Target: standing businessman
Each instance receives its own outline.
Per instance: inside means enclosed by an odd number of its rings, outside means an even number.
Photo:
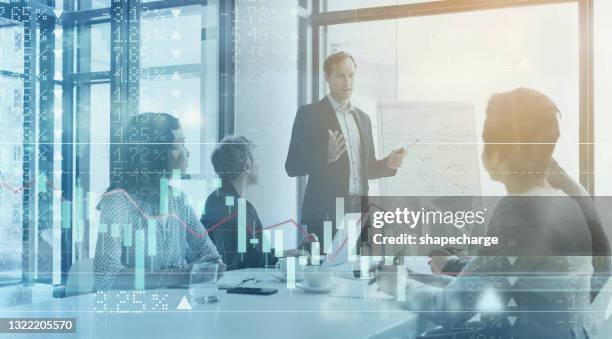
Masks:
[[[406,151],[402,148],[394,151],[382,160],[376,159],[370,117],[352,104],[350,100],[353,88],[356,65],[353,58],[350,54],[340,51],[329,56],[324,63],[325,78],[329,86],[329,94],[318,102],[300,107],[295,118],[285,168],[290,177],[309,175],[303,203],[301,224],[307,225],[310,233],[315,233],[321,240],[323,235],[323,221],[335,219],[335,197],[345,198],[345,212],[360,212],[368,194],[368,180],[396,175]]]

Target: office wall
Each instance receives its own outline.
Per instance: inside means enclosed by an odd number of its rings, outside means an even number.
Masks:
[[[283,168],[291,133],[291,129],[297,108],[297,30],[296,1],[280,0],[268,0],[261,2],[253,2],[237,1],[235,31],[236,42],[235,63],[236,71],[235,94],[235,133],[245,135],[257,144],[256,155],[259,161],[259,172],[260,184],[249,191],[247,197],[255,205],[264,226],[273,224],[284,220],[297,218],[296,195],[296,183],[294,178],[289,178]],[[285,246],[291,245],[295,239],[295,226],[287,224],[285,228]]]

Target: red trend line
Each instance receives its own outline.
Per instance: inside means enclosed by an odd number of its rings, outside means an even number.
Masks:
[[[308,236],[308,234],[306,230],[293,219],[289,219],[284,221],[268,226],[262,228],[259,232],[277,227],[290,223],[294,225],[297,229],[301,231],[302,235],[307,236]]]
[[[364,219],[365,216],[369,214],[371,207],[375,207],[379,210],[386,211],[386,210],[379,206],[373,203],[370,203],[367,210],[361,215],[360,219],[357,220],[355,224],[356,226],[362,223]],[[347,236],[343,241],[336,251],[330,256],[330,260],[335,260],[341,249],[347,244],[348,240],[348,234]]]
[[[235,212],[222,219],[218,222],[207,229],[206,230],[205,234],[207,234],[211,232],[215,229],[219,227],[224,224],[224,223],[237,216],[237,212]]]
[[[195,236],[200,238],[207,235],[211,231],[220,226],[237,215],[237,213],[233,213],[220,221],[201,234],[197,231],[191,228],[185,221],[175,214],[168,215],[169,218],[174,218],[189,232]],[[111,195],[117,193],[121,193],[125,195],[135,208],[139,211],[141,215],[147,219],[160,219],[165,216],[161,216],[150,215],[145,212],[131,196],[128,192],[122,189],[117,189],[112,191],[104,193],[101,196]],[[0,183],[0,186],[5,187],[14,194],[18,193],[33,186],[37,180],[33,180],[23,186],[15,188],[4,182]],[[46,185],[54,191],[62,191],[56,188],[49,181]],[[63,196],[61,200],[64,200]]]
[[[169,214],[167,218],[173,218],[177,220],[182,227],[193,235],[199,238],[206,236],[209,233],[237,216],[237,212],[234,212],[221,220],[204,231],[205,232],[200,233],[192,228],[181,218],[175,214]],[[289,219],[262,228],[255,233],[251,225],[247,225],[247,228],[252,236],[263,231],[282,226],[289,223],[293,224],[301,232],[305,239],[302,243],[310,238],[306,230],[293,219]],[[130,195],[128,192],[122,189],[116,189],[101,195],[103,196],[119,193],[122,193],[140,213],[144,217],[147,219],[160,219],[165,216],[159,215],[150,215],[146,213]],[[33,186],[37,180],[33,180],[20,187],[13,187],[4,182],[0,182],[0,186],[6,188],[13,193],[18,193]],[[367,210],[356,223],[355,225],[361,224],[365,216],[368,214],[371,207],[375,207],[380,210],[385,210],[373,203],[370,203]],[[335,260],[341,249],[345,246],[348,241],[348,237],[346,237],[339,247],[331,257],[331,260]],[[61,191],[61,189],[54,187],[52,183],[47,181],[46,185],[54,191]]]
[[[183,219],[173,213],[168,215],[168,219],[172,218],[176,219],[181,226],[187,231],[193,235],[199,238],[206,236],[209,232],[235,217],[237,213],[234,213],[225,218],[221,220],[217,223],[209,228],[209,230],[205,230],[204,232],[200,233],[189,226]],[[116,189],[102,194],[102,197],[119,193],[122,193],[130,202],[140,213],[144,218],[149,219],[153,219],[157,220],[163,218],[163,215],[151,215],[147,214],[131,196],[128,192],[123,189]]]
[[[4,182],[0,182],[0,186],[5,188],[9,190],[11,193],[15,194],[23,191],[27,189],[32,187],[37,181],[38,180],[34,179],[29,182],[23,185],[24,186],[14,187],[10,186],[8,183]],[[46,185],[46,186],[50,188],[54,191],[60,191],[62,190],[55,187],[54,187],[52,183],[48,181],[47,180]]]
[[[345,246],[348,241],[348,236],[347,236],[336,251],[330,258],[333,262],[335,260],[341,249]]]
[[[167,218],[175,218],[183,228],[195,236],[199,238],[206,236],[209,233],[237,216],[237,212],[234,212],[211,226],[203,232],[199,232],[190,227],[182,218],[175,214],[169,214]],[[165,216],[159,215],[151,215],[146,213],[132,197],[128,192],[123,189],[117,189],[105,193],[101,195],[104,196],[111,195],[119,193],[123,194],[145,219],[160,219]],[[292,219],[291,219],[268,226],[264,227],[256,232],[253,232],[252,225],[246,225],[249,231],[252,235],[262,232],[260,231],[279,227],[288,223],[292,223],[297,228],[302,231],[302,234],[307,237],[308,235],[305,229]]]

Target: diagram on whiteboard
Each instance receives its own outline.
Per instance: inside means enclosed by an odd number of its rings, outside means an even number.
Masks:
[[[378,104],[378,138],[380,153],[387,154],[392,150],[402,147],[406,148],[407,153],[402,166],[396,176],[387,178],[382,181],[382,194],[388,196],[427,196],[480,195],[479,153],[477,143],[478,138],[475,125],[475,112],[472,103],[452,102],[383,102]]]

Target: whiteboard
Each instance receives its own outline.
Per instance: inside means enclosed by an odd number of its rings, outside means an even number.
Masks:
[[[475,123],[474,104],[462,102],[395,102],[379,102],[378,107],[378,137],[379,147],[385,155],[397,148],[406,147],[407,153],[402,165],[396,176],[384,179],[380,189],[383,196],[441,196],[464,195],[477,196],[481,194],[480,184],[478,140]]]

